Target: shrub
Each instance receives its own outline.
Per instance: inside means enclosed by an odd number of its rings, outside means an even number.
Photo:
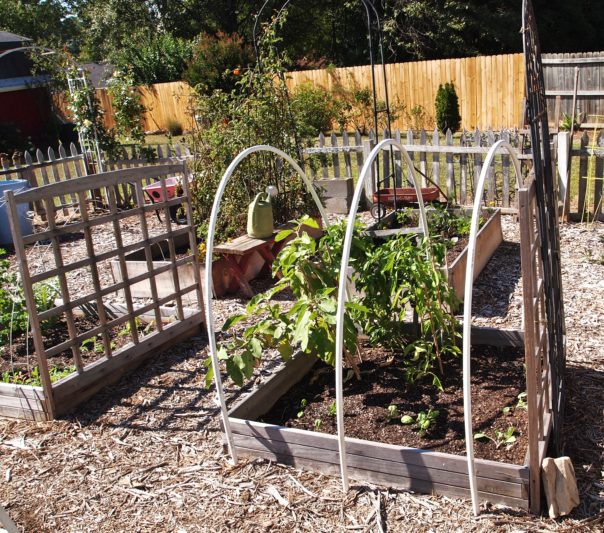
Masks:
[[[253,54],[249,46],[244,45],[243,40],[238,34],[234,33],[230,35],[219,31],[215,36],[207,34],[202,34],[193,46],[192,57],[184,73],[184,78],[191,86],[196,87],[200,93],[210,94],[215,90],[230,92],[235,89],[236,84],[239,80],[243,71],[253,61]]]
[[[183,74],[191,57],[191,46],[188,41],[175,37],[169,33],[155,33],[133,41],[131,46],[123,49],[111,58],[113,63],[122,70],[126,70],[132,73],[134,85],[144,85],[176,81],[183,79]]]
[[[299,129],[304,128],[307,130],[300,133],[305,136],[316,137],[319,133],[330,131],[341,115],[342,104],[339,100],[335,99],[331,93],[322,87],[313,86],[310,82],[297,86],[293,94],[291,103],[293,112],[296,118]]]
[[[423,106],[418,104],[412,107],[409,111],[405,110],[404,112],[405,120],[408,125],[413,131],[418,132],[422,130],[434,129],[434,118],[428,114]]]
[[[449,82],[439,86],[437,92],[435,101],[436,121],[438,129],[444,133],[449,129],[453,132],[460,130],[461,120],[458,98],[453,82]]]

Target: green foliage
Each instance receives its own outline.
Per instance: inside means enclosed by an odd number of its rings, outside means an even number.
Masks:
[[[8,371],[3,372],[0,377],[0,382],[21,385],[38,386],[42,386],[39,368],[36,366],[29,371],[23,370],[17,370],[12,372]],[[76,371],[76,367],[74,366],[61,367],[57,366],[51,366],[49,371],[51,382],[55,382],[68,376]]]
[[[204,33],[197,38],[192,50],[192,57],[184,73],[184,78],[191,86],[196,87],[199,93],[210,94],[217,89],[229,93],[236,89],[236,85],[240,80],[242,72],[247,69],[253,61],[253,53],[249,45],[245,45],[242,38],[235,33],[228,35],[223,32],[218,32],[215,36]]]
[[[397,406],[393,404],[388,406],[388,410],[387,415],[388,420],[392,421],[399,418],[400,414]]]
[[[359,378],[358,371],[351,355],[357,353],[358,326],[368,335],[372,345],[380,344],[394,350],[405,349],[400,354],[406,378],[412,384],[428,376],[436,387],[443,388],[434,366],[438,362],[442,374],[441,358],[445,355],[459,355],[459,348],[454,344],[457,335],[455,319],[447,310],[457,301],[441,268],[444,246],[431,244],[426,240],[415,245],[409,237],[399,236],[379,245],[361,232],[361,225],[356,225],[353,238],[349,264],[355,272],[353,280],[360,295],[347,301],[344,319],[344,350],[347,361]],[[243,321],[254,322],[239,335],[232,335],[220,345],[219,358],[226,361],[227,371],[234,381],[241,385],[245,378],[249,378],[267,349],[277,349],[285,361],[296,351],[316,356],[331,366],[335,365],[335,332],[337,305],[336,298],[345,227],[343,223],[330,226],[318,242],[304,231],[304,226],[317,226],[312,219],[302,218],[294,229],[281,231],[276,240],[293,237],[283,248],[273,264],[273,272],[281,275],[274,287],[252,298],[244,314],[231,316],[224,324],[223,331],[229,331]],[[419,338],[411,338],[407,329],[403,326],[408,306],[412,306],[419,317]],[[269,303],[274,296],[285,289],[290,289],[294,297],[294,305],[285,311],[278,303]],[[208,384],[213,376],[207,375]]]
[[[423,436],[428,432],[431,427],[435,425],[440,411],[430,408],[429,408],[427,412],[423,411],[419,412],[416,419],[416,425],[419,430],[419,435]]]
[[[218,183],[230,163],[244,149],[257,144],[268,144],[281,149],[296,159],[302,146],[312,144],[315,139],[301,137],[295,128],[301,124],[292,114],[284,79],[284,65],[287,59],[276,52],[278,40],[274,26],[267,26],[260,43],[260,52],[263,68],[243,71],[235,92],[227,93],[218,89],[209,94],[197,91],[194,103],[198,129],[188,140],[197,156],[193,167],[195,179],[192,189],[193,205],[200,236],[204,236]],[[216,239],[221,240],[244,233],[248,205],[256,195],[270,185],[276,186],[279,193],[272,201],[274,220],[278,224],[299,216],[303,213],[314,213],[316,209],[301,180],[289,165],[277,165],[275,156],[258,154],[247,158],[235,172],[225,193],[217,226]]]
[[[559,123],[560,130],[565,131],[571,131],[571,123],[573,119],[572,115],[564,113],[562,119]],[[574,132],[580,130],[581,120],[581,115],[579,112],[575,117],[574,124],[572,124],[572,131]]]
[[[436,96],[435,103],[436,123],[439,130],[444,133],[449,129],[453,132],[459,131],[461,124],[461,117],[459,109],[459,103],[454,84],[451,82],[439,85]]]
[[[319,431],[322,425],[322,423],[321,419],[318,418],[314,420],[313,426],[315,430],[315,431]]]
[[[410,108],[409,110],[405,109],[404,112],[405,121],[411,128],[415,132],[419,132],[423,130],[429,130],[434,128],[434,118],[428,114],[424,107],[418,104]]]
[[[297,349],[306,354],[316,356],[331,366],[335,364],[336,291],[344,229],[343,225],[330,226],[319,242],[309,236],[303,226],[318,228],[314,219],[302,218],[295,229],[284,231],[277,235],[276,240],[294,236],[284,247],[273,263],[273,272],[279,272],[281,277],[271,289],[254,297],[247,306],[245,314],[232,316],[224,324],[223,331],[230,330],[239,323],[251,317],[255,318],[255,324],[246,328],[242,335],[234,336],[220,346],[219,356],[226,361],[227,371],[236,384],[242,385],[244,379],[251,376],[254,368],[261,360],[265,351],[269,349],[277,349],[283,359],[288,360]],[[358,334],[351,316],[348,312],[345,317],[344,334],[345,349],[350,353],[356,353]],[[279,304],[270,303],[270,299],[285,289],[292,290],[296,302],[289,310],[283,310]],[[348,302],[347,309],[358,307],[354,302]]]
[[[297,418],[301,418],[304,416],[305,410],[308,404],[308,402],[306,399],[302,399],[300,403],[300,409],[297,414]]]
[[[337,413],[337,405],[335,401],[329,405],[328,412],[329,416],[335,417]]]
[[[497,449],[504,445],[509,449],[517,440],[516,435],[515,437],[516,429],[514,426],[509,426],[506,431],[495,430],[495,436],[493,437],[489,436],[488,434],[483,432],[479,432],[474,434],[474,440],[488,440],[492,441],[495,445]]]
[[[316,137],[322,132],[324,133],[332,130],[334,125],[341,119],[343,108],[343,103],[335,98],[331,92],[321,87],[315,86],[309,83],[305,83],[296,87],[292,95],[292,111],[297,121],[298,131],[305,137]]]
[[[111,55],[112,62],[121,70],[129,73],[132,77],[131,85],[148,85],[182,80],[188,64],[192,55],[192,48],[189,42],[165,32],[152,32],[130,41]]]
[[[141,103],[141,96],[139,90],[135,85],[134,77],[131,72],[116,70],[111,78],[107,82],[108,93],[112,100],[112,104],[114,111],[115,129],[118,136],[123,140],[128,142],[145,144],[145,135],[142,123],[142,117],[146,110],[145,106]]]
[[[116,154],[119,144],[116,139],[113,131],[107,130],[104,125],[103,120],[103,112],[97,97],[96,92],[89,82],[86,87],[78,87],[71,91],[66,92],[68,100],[68,108],[71,114],[71,118],[81,135],[88,138],[93,139],[96,134],[101,149],[111,155]],[[76,66],[69,62],[69,67],[66,68],[67,76],[72,79],[76,79],[81,76]]]
[[[355,279],[357,289],[362,295],[359,302],[367,311],[357,316],[363,330],[368,336],[372,345],[379,344],[389,349],[397,350],[404,346],[404,358],[403,362],[406,378],[411,384],[430,375],[435,386],[441,388],[440,380],[434,371],[434,364],[438,363],[442,375],[442,356],[447,355],[459,355],[459,349],[454,342],[457,336],[455,317],[447,310],[455,307],[457,299],[454,292],[449,286],[446,275],[441,267],[444,261],[445,246],[425,239],[416,244],[413,237],[401,235],[380,245],[366,248],[366,258],[355,266],[359,275]],[[409,334],[404,325],[408,306],[413,308],[419,320],[419,337],[409,343]]]
[[[29,316],[26,306],[22,285],[19,276],[14,272],[10,270],[10,262],[5,258],[1,258],[6,252],[0,248],[0,344],[5,344],[10,342],[12,338],[22,334],[26,331],[29,325]],[[59,294],[58,281],[54,278],[34,285],[34,296],[38,312],[43,312],[54,307],[54,300]],[[41,324],[42,328],[46,329],[54,325],[58,319],[54,318]]]

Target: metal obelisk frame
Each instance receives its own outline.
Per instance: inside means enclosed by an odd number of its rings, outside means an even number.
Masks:
[[[562,435],[561,429],[564,409],[564,379],[566,356],[564,315],[560,259],[560,244],[558,222],[558,199],[550,147],[548,120],[540,46],[536,22],[531,0],[523,0],[523,40],[525,64],[527,104],[526,117],[530,129],[538,213],[538,222],[543,270],[548,340],[548,353],[552,375],[552,397],[553,431],[551,443],[553,454],[561,455],[563,450]]]

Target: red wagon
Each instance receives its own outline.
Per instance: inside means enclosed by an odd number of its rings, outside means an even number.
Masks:
[[[411,187],[403,188],[388,188],[380,189],[373,194],[373,204],[371,208],[371,213],[374,218],[378,218],[378,214],[381,206],[381,216],[385,216],[385,206],[393,206],[396,198],[396,204],[413,204],[418,202],[415,188]],[[421,189],[422,200],[425,202],[438,200],[440,192],[437,187],[426,187]]]

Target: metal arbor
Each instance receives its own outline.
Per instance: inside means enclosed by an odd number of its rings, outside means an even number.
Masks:
[[[531,0],[523,0],[522,26],[527,98],[526,118],[530,128],[531,142],[538,214],[537,223],[539,230],[547,322],[548,354],[552,375],[553,451],[557,456],[562,454],[561,428],[564,409],[564,377],[566,357],[565,329],[560,260],[560,245],[558,221],[558,196],[553,173],[553,167],[549,139],[549,131],[542,62],[538,33]]]

